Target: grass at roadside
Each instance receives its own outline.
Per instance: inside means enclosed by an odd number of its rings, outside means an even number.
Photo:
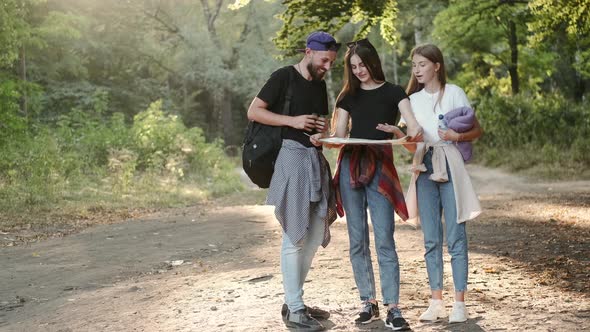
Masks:
[[[0,246],[11,246],[35,241],[50,237],[62,236],[76,232],[95,225],[116,223],[125,220],[139,217],[165,209],[199,205],[207,202],[225,197],[235,197],[244,190],[236,176],[228,178],[233,180],[226,184],[234,186],[233,190],[225,190],[219,193],[209,184],[197,181],[179,181],[169,177],[144,176],[136,178],[132,185],[128,186],[124,193],[113,190],[112,185],[107,178],[100,181],[89,181],[70,186],[59,193],[60,200],[27,205],[21,204],[10,205],[10,201],[4,199],[1,204],[0,217]]]
[[[539,148],[529,147],[525,147],[515,150],[497,149],[486,149],[481,146],[476,146],[476,162],[491,167],[504,169],[510,172],[530,177],[551,180],[586,180],[590,179],[590,167],[588,167],[587,162],[576,160],[572,156],[572,151],[560,151],[553,147]]]
[[[5,195],[0,201],[0,246],[11,246],[74,233],[95,225],[116,223],[129,219],[139,218],[162,210],[192,206],[223,206],[264,204],[267,190],[253,189],[245,190],[236,174],[224,177],[221,182],[213,183],[193,177],[182,179],[144,174],[140,176],[135,176],[130,184],[126,186],[124,191],[118,190],[112,177],[104,177],[99,180],[88,180],[84,182],[70,183],[59,191],[59,200],[50,200],[27,205],[13,201]],[[534,151],[515,151],[511,156],[506,154],[493,158],[493,151],[480,152],[476,150],[477,162],[494,165],[501,165],[512,170],[516,169],[519,173],[536,178],[573,179],[590,178],[590,170],[582,171],[574,165],[561,165],[557,163],[529,162],[540,156],[526,156]],[[395,162],[402,186],[406,191],[410,178],[409,167],[412,155],[400,148],[394,148]],[[325,153],[334,173],[338,150],[325,149]],[[230,161],[235,169],[241,168],[239,158],[231,158]],[[527,161],[527,167],[518,167]]]

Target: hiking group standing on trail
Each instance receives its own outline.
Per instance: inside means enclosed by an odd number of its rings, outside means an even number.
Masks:
[[[281,134],[282,144],[275,161],[266,203],[275,207],[275,216],[282,227],[281,268],[285,302],[280,310],[285,326],[296,330],[319,331],[325,328],[320,321],[330,318],[329,310],[308,306],[303,301],[303,286],[314,256],[320,245],[326,247],[330,240],[330,226],[337,217],[346,215],[350,260],[361,303],[355,324],[366,324],[380,318],[371,257],[367,208],[371,216],[380,275],[382,302],[387,309],[384,325],[394,330],[408,330],[412,321],[403,317],[400,307],[400,268],[394,239],[395,213],[404,221],[420,221],[424,236],[425,258],[432,298],[430,306],[418,319],[425,321],[435,321],[447,315],[442,297],[443,259],[443,212],[455,289],[455,300],[448,319],[450,323],[466,322],[469,317],[465,304],[465,293],[467,289],[468,251],[465,221],[474,218],[482,211],[470,181],[458,143],[464,144],[480,137],[482,130],[462,89],[455,85],[447,84],[443,56],[437,47],[431,44],[418,46],[411,52],[412,72],[407,90],[386,81],[378,53],[367,38],[348,43],[344,61],[345,73],[343,88],[337,99],[330,130],[326,117],[329,113],[324,77],[333,65],[340,47],[332,35],[317,30],[307,37],[303,59],[294,65],[283,67],[273,73],[248,108],[248,119],[264,125],[283,127]],[[384,144],[340,145],[323,143],[321,139],[330,137],[387,140],[408,136],[405,148],[414,153],[413,174],[409,191],[405,197],[394,165],[392,144]],[[322,150],[323,146],[340,149],[334,177]],[[448,121],[462,122],[460,127],[439,127],[439,115],[455,114],[462,106],[464,110]],[[288,114],[280,114],[286,102]]]

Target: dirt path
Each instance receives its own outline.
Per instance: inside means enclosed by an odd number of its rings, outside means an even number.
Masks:
[[[280,229],[273,217],[272,208],[255,204],[263,201],[264,191],[251,191],[239,197],[231,197],[214,205],[175,210],[164,215],[90,228],[78,234],[29,245],[0,248],[0,331],[285,331],[279,312],[283,297],[279,267]],[[590,331],[590,182],[530,183],[519,177],[477,166],[469,167],[485,210],[482,216],[469,224],[470,255],[469,308],[472,318],[466,324],[420,323],[416,319],[427,306],[428,292],[421,231],[399,223],[395,233],[402,269],[402,308],[414,331]],[[333,239],[329,247],[318,252],[306,288],[306,303],[329,309],[333,315],[325,325],[335,331],[387,331],[380,320],[360,329],[352,325],[359,303],[348,259],[346,225],[339,219],[332,228]],[[449,263],[446,259],[445,298],[450,306],[452,283]]]

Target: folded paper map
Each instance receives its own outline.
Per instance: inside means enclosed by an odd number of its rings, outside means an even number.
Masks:
[[[397,145],[406,144],[411,144],[414,142],[408,142],[409,138],[407,135],[399,139],[379,140],[368,139],[350,138],[341,138],[337,137],[323,138],[318,140],[323,143],[334,144],[350,144],[363,145],[376,144],[380,145],[389,144]]]

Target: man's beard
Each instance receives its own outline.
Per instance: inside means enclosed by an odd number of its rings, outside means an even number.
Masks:
[[[321,81],[324,77],[326,72],[320,72],[318,67],[314,66],[312,62],[309,62],[307,66],[308,72],[310,73],[312,80],[317,81]]]

